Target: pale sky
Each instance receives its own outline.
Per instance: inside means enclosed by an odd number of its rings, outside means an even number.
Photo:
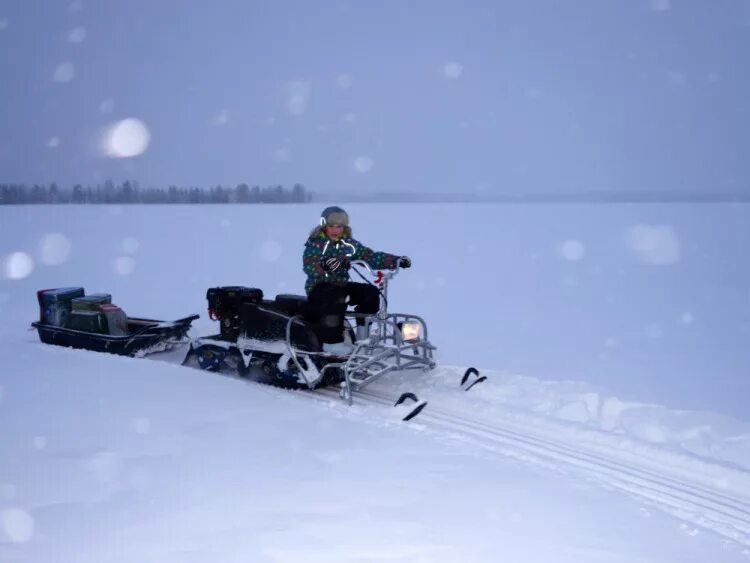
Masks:
[[[158,187],[301,183],[313,191],[463,192],[475,194],[593,190],[655,190],[750,191],[750,0],[530,0],[506,1],[376,0],[304,1],[0,0],[0,182],[57,182],[63,186],[130,179]]]

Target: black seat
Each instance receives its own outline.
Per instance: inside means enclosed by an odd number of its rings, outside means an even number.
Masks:
[[[302,295],[288,294],[280,294],[275,297],[274,306],[279,310],[291,316],[304,314],[307,303],[307,297]]]

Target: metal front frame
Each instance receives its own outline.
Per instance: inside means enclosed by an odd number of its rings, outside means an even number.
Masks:
[[[341,385],[341,397],[352,405],[352,392],[361,389],[390,372],[419,369],[426,371],[435,368],[434,353],[437,348],[429,342],[427,324],[419,315],[387,312],[387,302],[388,282],[396,275],[397,271],[381,272],[381,301],[378,313],[374,315],[347,313],[346,318],[364,320],[369,337],[354,343],[354,349],[345,361],[329,363],[317,373],[314,382],[307,378],[307,372],[300,363],[297,354],[310,356],[310,352],[305,352],[295,349],[291,344],[291,329],[292,323],[299,320],[300,316],[290,317],[286,329],[286,344],[287,352],[309,387],[313,388],[328,369],[342,368],[344,372],[344,380]],[[420,326],[419,339],[406,341],[403,338],[400,325],[406,322],[417,322]],[[352,265],[362,265],[373,275],[373,271],[366,262],[357,261]]]

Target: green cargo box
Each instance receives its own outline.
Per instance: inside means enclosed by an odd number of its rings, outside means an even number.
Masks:
[[[72,311],[98,311],[101,304],[111,304],[111,294],[90,294],[90,295],[74,298],[71,301]]]
[[[102,334],[109,334],[107,321],[106,317],[103,313],[95,311],[79,310],[72,310],[67,319],[66,328],[81,331]]]

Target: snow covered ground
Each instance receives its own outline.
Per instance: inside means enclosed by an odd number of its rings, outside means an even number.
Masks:
[[[349,408],[327,393],[288,392],[155,361],[116,357],[41,345],[27,324],[38,315],[34,292],[39,288],[81,285],[90,293],[105,291],[130,314],[169,319],[197,312],[196,336],[216,329],[205,316],[205,288],[217,285],[256,285],[269,294],[302,290],[301,246],[321,206],[0,207],[0,316],[0,561],[78,561],[747,561],[750,554],[750,428],[747,336],[750,332],[750,274],[743,256],[750,236],[749,207],[738,205],[555,206],[399,205],[350,206],[355,236],[373,248],[411,255],[415,265],[392,284],[391,309],[425,315],[442,365],[433,375],[383,382]],[[412,389],[430,403],[422,415],[407,425],[377,397]],[[466,365],[476,365],[489,379],[466,393],[457,385]]]

